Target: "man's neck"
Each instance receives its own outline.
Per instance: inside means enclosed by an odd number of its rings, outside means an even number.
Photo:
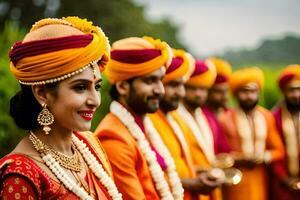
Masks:
[[[143,120],[146,114],[144,113],[139,113],[132,109],[128,104],[125,99],[121,98],[120,99],[119,97],[118,102],[124,106],[130,113],[136,117],[137,117]]]
[[[256,108],[255,106],[253,109],[244,109],[240,107],[241,109],[246,115],[251,116],[252,116]]]
[[[286,104],[287,109],[292,115],[299,114],[300,110],[300,106],[299,108],[291,105],[287,103]]]
[[[212,104],[208,102],[206,105],[208,109],[216,115],[217,115],[220,109],[220,107],[217,107]]]

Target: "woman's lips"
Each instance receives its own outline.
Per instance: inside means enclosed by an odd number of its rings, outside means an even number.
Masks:
[[[91,121],[93,118],[94,111],[80,111],[79,113],[82,118],[87,121]]]

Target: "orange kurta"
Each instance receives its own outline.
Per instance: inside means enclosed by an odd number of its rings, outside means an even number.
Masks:
[[[106,152],[111,163],[112,168],[114,176],[115,182],[119,190],[122,194],[124,200],[140,200],[144,199],[151,200],[156,200],[160,199],[151,176],[146,160],[133,137],[126,127],[122,123],[117,117],[110,113],[101,121],[95,132]]]
[[[196,168],[206,170],[211,168],[211,166],[209,162],[201,148],[198,143],[189,126],[187,122],[182,119],[177,112],[178,111],[174,111],[173,110],[172,115],[183,131],[184,136],[189,147],[190,153],[191,153],[193,162]],[[208,196],[201,195],[201,200],[221,200],[222,198],[221,189],[217,188]]]
[[[238,168],[242,171],[243,175],[242,181],[237,185],[229,187],[224,189],[224,199],[229,200],[227,199],[237,200],[241,199],[246,200],[267,200],[268,188],[266,165],[265,164],[261,164],[256,166],[252,169],[242,168]],[[264,147],[271,153],[271,161],[275,161],[284,158],[284,149],[279,136],[276,128],[274,119],[271,113],[267,110],[259,106],[257,106],[258,111],[262,113],[265,119],[266,123],[267,133],[265,141],[266,146]],[[242,153],[242,145],[241,147],[242,139],[238,132],[236,121],[237,115],[235,110],[229,110],[229,111],[220,116],[220,121],[232,150],[232,151]]]
[[[195,178],[195,174],[194,170],[190,156],[184,151],[182,146],[179,140],[174,132],[172,128],[169,124],[163,112],[159,110],[156,113],[148,115],[152,122],[154,126],[160,135],[161,138],[168,149],[175,162],[176,170],[181,178]],[[185,199],[191,199],[190,193],[186,192],[185,191],[184,198]]]

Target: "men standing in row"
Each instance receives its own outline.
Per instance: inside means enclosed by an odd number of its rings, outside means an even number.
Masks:
[[[231,147],[232,154],[236,158],[235,162],[237,167],[243,172],[243,178],[240,184],[228,187],[224,189],[224,199],[230,199],[234,200],[238,199],[249,200],[265,200],[269,197],[267,195],[268,187],[266,165],[274,161],[282,159],[284,155],[284,150],[278,134],[272,114],[267,110],[257,105],[259,98],[259,94],[262,89],[264,80],[263,72],[258,68],[254,67],[238,70],[230,77],[230,87],[232,92],[238,103],[238,106],[225,112],[219,117],[226,136]]]
[[[203,106],[206,101],[207,93],[207,89],[212,86],[214,82],[216,77],[216,73],[215,66],[208,60],[204,61],[196,60],[194,69],[189,80],[185,84],[186,94],[181,103],[176,111],[171,112],[172,117],[174,118],[183,131],[187,144],[188,145],[197,171],[201,173],[201,172],[208,171],[212,168],[215,161],[215,147],[214,139],[217,138],[214,134],[211,128],[208,120],[205,115],[202,111],[201,106]],[[206,199],[222,199],[221,192],[219,189],[215,189]]]
[[[191,57],[185,53],[177,50],[171,66],[167,71],[167,73],[163,80],[165,90],[165,94],[160,103],[160,109],[154,114],[148,115],[151,120],[148,130],[148,133],[153,135],[158,134],[161,139],[163,144],[167,147],[175,161],[176,168],[181,178],[183,186],[190,194],[194,192],[196,197],[197,194],[209,194],[211,190],[220,185],[220,181],[216,179],[210,179],[207,173],[200,174],[197,178],[193,166],[189,145],[186,141],[184,134],[184,130],[172,116],[171,112],[177,109],[180,101],[185,95],[184,83],[187,79],[187,76],[183,73],[183,68],[186,68],[186,73],[190,67],[194,67]],[[200,200],[205,197],[201,195]]]
[[[110,113],[102,120],[95,133],[100,140],[107,154],[111,164],[116,184],[124,199],[137,200],[145,199],[149,200],[168,199],[183,199],[183,189],[177,173],[172,169],[171,177],[165,178],[164,170],[170,171],[164,159],[154,147],[150,144],[145,132],[145,128],[143,122],[146,113],[154,113],[159,107],[159,102],[165,92],[161,81],[165,74],[166,69],[169,65],[172,57],[170,47],[164,42],[147,37],[143,38],[128,38],[115,42],[112,46],[111,57],[111,61],[106,70],[108,80],[113,84],[111,92],[111,95],[114,100],[110,106]]]
[[[274,110],[273,112],[278,130],[285,147],[286,156],[285,159],[280,161],[273,164],[273,169],[274,175],[270,178],[272,178],[271,186],[271,195],[272,199],[281,200],[293,200],[300,199],[300,172],[299,168],[300,164],[300,65],[288,65],[281,73],[279,77],[278,83],[283,95],[284,99]]]

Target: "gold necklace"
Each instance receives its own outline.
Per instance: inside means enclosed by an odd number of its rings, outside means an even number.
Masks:
[[[74,153],[72,156],[68,156],[64,154],[54,150],[49,147],[45,144],[31,131],[30,132],[29,138],[32,143],[34,147],[41,155],[45,155],[50,153],[59,164],[63,167],[72,171],[80,172],[82,169],[82,167],[79,155],[77,150],[73,143],[72,144],[71,148],[73,149]]]

